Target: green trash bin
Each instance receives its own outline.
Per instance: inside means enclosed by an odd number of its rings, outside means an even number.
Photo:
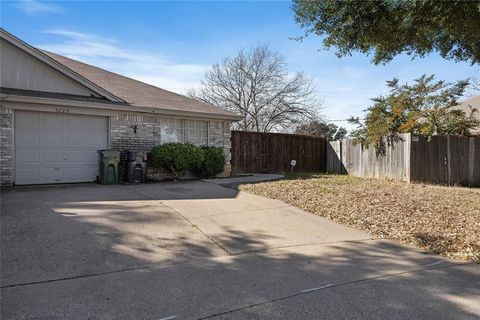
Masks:
[[[100,161],[99,166],[100,164],[100,170],[99,183],[107,185],[110,184],[119,184],[119,172],[120,150],[114,150],[108,149],[110,150],[99,150]]]

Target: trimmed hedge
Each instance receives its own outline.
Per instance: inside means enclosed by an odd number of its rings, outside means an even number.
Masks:
[[[224,168],[225,156],[222,148],[218,147],[208,146],[199,147],[200,160],[197,166],[191,169],[195,176],[205,178],[213,177],[222,172]]]
[[[188,171],[192,172],[197,177],[206,178],[214,176],[222,172],[224,167],[225,156],[221,147],[203,146],[199,147],[189,143],[184,144],[180,143],[167,143],[152,148],[149,159],[151,166],[155,168],[164,170],[175,175],[178,180],[183,175]]]
[[[200,157],[198,149],[195,145],[187,143],[188,144],[176,143],[169,143],[157,146],[152,148],[149,160],[151,164],[154,168],[163,169],[168,172],[173,174],[178,178],[184,175],[186,171],[190,170],[191,168],[199,165],[198,162]]]

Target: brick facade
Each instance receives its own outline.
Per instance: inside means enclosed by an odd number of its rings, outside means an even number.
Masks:
[[[226,158],[225,164],[224,171],[221,175],[226,176],[230,174],[231,170],[231,166],[230,162],[231,158],[231,143],[230,139],[231,135],[231,123],[227,121],[209,121],[209,145],[211,145],[223,148]]]
[[[160,136],[160,128],[161,118],[149,115],[136,114],[114,116],[110,117],[110,148],[125,149],[132,151],[139,151],[148,152],[152,147],[161,143]],[[13,155],[14,151],[13,142],[13,110],[1,107],[0,115],[1,133],[0,140],[1,144],[0,149],[0,185],[5,186],[12,185],[13,181],[14,162]],[[209,121],[208,132],[208,137],[209,145],[215,146],[223,148],[226,156],[225,170],[221,175],[225,176],[230,174],[231,169],[230,162],[231,157],[230,150],[230,121],[213,120]],[[136,133],[133,127],[136,126]]]
[[[153,116],[145,115],[132,115],[123,115],[115,116],[110,118],[110,147],[115,149],[126,149],[130,151],[141,152],[148,152],[154,146],[160,143],[160,122]],[[133,126],[137,126],[135,131]]]
[[[0,106],[0,173],[0,185],[5,186],[12,185],[13,181],[13,138],[13,111],[2,106]]]
[[[135,114],[126,114],[115,116],[110,118],[110,148],[126,149],[130,151],[137,151],[148,152],[152,147],[161,143],[161,129],[160,125],[162,118],[149,115]],[[220,175],[224,176],[229,175],[231,171],[230,158],[231,160],[230,145],[230,121],[213,120],[209,121],[208,134],[209,145],[223,148],[226,158],[224,172]],[[136,126],[136,133],[134,129]]]

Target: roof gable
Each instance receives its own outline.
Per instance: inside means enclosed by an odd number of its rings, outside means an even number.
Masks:
[[[2,66],[1,87],[28,90],[51,92],[98,97],[103,97],[109,100],[118,102],[123,101],[104,89],[86,79],[42,53],[41,51],[29,45],[0,28],[1,48],[1,64]]]
[[[45,92],[67,95],[69,97],[90,96],[94,99],[102,97],[112,102],[121,103],[130,107],[134,110],[144,110],[149,112],[178,115],[221,119],[237,121],[244,117],[233,113],[170,91],[99,68],[53,53],[35,48],[29,45],[0,28],[0,34],[2,42],[2,48],[4,42],[22,51],[25,56],[29,56],[39,60],[44,68],[51,67],[50,71],[54,70],[57,77],[61,76],[67,78],[57,79],[46,79],[35,82],[44,85],[54,83],[52,87],[36,86],[22,85],[8,83],[4,86],[3,81],[1,86],[23,94]],[[31,74],[23,78],[41,77],[48,73],[44,70],[29,70]],[[15,81],[15,74],[20,71],[21,63],[9,70],[14,76],[6,77]],[[55,83],[66,85],[67,81],[77,86],[63,87],[55,87]],[[2,77],[5,72],[2,64]],[[20,55],[15,53],[15,59]]]

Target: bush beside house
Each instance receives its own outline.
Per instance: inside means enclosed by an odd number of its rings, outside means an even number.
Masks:
[[[206,178],[215,176],[219,174],[223,171],[224,163],[226,158],[222,148],[218,147],[210,146],[201,146],[198,148],[199,152],[199,158],[195,166],[192,171],[196,177],[204,177]]]
[[[222,148],[213,146],[196,146],[190,143],[167,143],[152,148],[149,159],[151,168],[152,167],[172,175],[178,179],[185,177],[189,172],[196,177],[203,178],[213,177],[221,173],[224,168],[225,156]]]

